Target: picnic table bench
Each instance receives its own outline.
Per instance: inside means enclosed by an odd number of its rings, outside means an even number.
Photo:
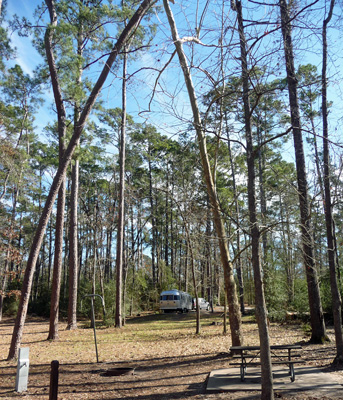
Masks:
[[[302,361],[294,358],[300,357],[300,353],[292,353],[293,350],[301,350],[302,347],[299,345],[273,345],[270,346],[272,361],[273,365],[277,364],[281,364],[288,365],[289,369],[289,373],[291,381],[294,382],[295,378],[294,364]],[[229,364],[231,365],[240,365],[240,371],[241,381],[244,381],[248,365],[251,366],[261,365],[260,356],[260,346],[233,346],[229,348],[233,353],[237,353],[232,357],[236,358],[240,358],[240,362],[235,362]]]

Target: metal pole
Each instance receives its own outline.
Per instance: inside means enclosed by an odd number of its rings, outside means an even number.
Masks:
[[[94,299],[95,297],[99,297],[100,298],[102,302],[104,316],[106,313],[104,300],[102,296],[95,294],[90,294],[88,295],[84,295],[83,298],[86,297],[90,297],[91,301],[91,323],[93,327],[94,337],[95,343],[95,347],[96,353],[97,363],[99,363],[98,354],[97,344],[96,331],[95,321],[94,304]],[[81,309],[82,307],[82,299],[81,301]]]
[[[97,363],[99,363],[98,354],[97,344],[96,331],[95,322],[94,305],[94,299],[95,298],[91,297],[91,314],[93,329],[94,334],[95,346],[96,353]]]

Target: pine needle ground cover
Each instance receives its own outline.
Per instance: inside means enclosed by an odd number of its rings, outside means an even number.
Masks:
[[[247,398],[247,392],[223,393],[210,394],[205,392],[207,379],[210,372],[215,369],[227,368],[230,361],[228,353],[231,344],[230,335],[223,335],[222,312],[213,313],[205,312],[201,315],[201,335],[195,335],[195,313],[181,314],[147,314],[128,319],[124,328],[104,327],[98,320],[96,329],[98,347],[99,363],[96,362],[96,357],[93,332],[87,321],[79,323],[79,330],[65,331],[66,324],[61,321],[58,341],[47,341],[49,321],[40,318],[29,316],[25,327],[22,347],[30,347],[30,359],[28,391],[20,394],[15,392],[16,363],[6,361],[14,323],[13,319],[4,319],[0,324],[0,398],[7,399],[24,398],[28,400],[44,400],[49,397],[50,365],[52,360],[58,360],[60,364],[59,373],[59,400],[84,399],[138,399],[142,400],[185,399],[240,399]],[[293,322],[286,324],[270,323],[271,344],[302,343],[304,364],[317,366],[330,371],[337,377],[337,381],[343,383],[343,372],[333,370],[330,366],[335,354],[333,329],[329,327],[328,331],[332,342],[324,345],[307,345],[308,333],[302,324]],[[256,324],[251,317],[243,317],[243,326],[245,345],[258,345],[258,332]],[[281,395],[286,399],[329,399],[314,393],[304,392],[296,395]],[[105,376],[109,368],[135,368],[133,375]],[[249,392],[249,399],[259,398],[259,394]]]

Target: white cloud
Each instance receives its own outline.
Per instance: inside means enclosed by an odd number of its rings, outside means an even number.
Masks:
[[[43,60],[37,51],[32,45],[31,38],[27,37],[23,37],[19,36],[17,32],[10,32],[10,37],[12,46],[16,48],[16,54],[17,56],[13,63],[19,64],[25,73],[31,75],[36,66]],[[8,2],[6,13],[7,20],[11,20],[14,14],[18,15],[20,17],[31,17],[36,7],[39,3],[37,0],[16,0]]]
[[[11,37],[12,45],[16,48],[16,52],[17,56],[13,63],[20,65],[24,73],[28,74],[32,76],[34,70],[39,63],[41,63],[42,59],[39,53],[32,47],[31,40],[25,37],[20,37],[14,33]]]

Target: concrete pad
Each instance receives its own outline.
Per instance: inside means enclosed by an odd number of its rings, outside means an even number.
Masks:
[[[323,392],[327,395],[333,394],[329,398],[343,398],[343,386],[337,382],[335,375],[323,372],[316,367],[302,366],[295,366],[295,381],[291,382],[288,373],[288,368],[283,366],[273,367],[274,391],[296,392],[299,391]],[[211,372],[208,381],[206,390],[209,391],[261,391],[261,370],[257,367],[252,367],[247,370],[244,383],[240,378],[240,370],[238,366],[225,369],[215,370]]]

